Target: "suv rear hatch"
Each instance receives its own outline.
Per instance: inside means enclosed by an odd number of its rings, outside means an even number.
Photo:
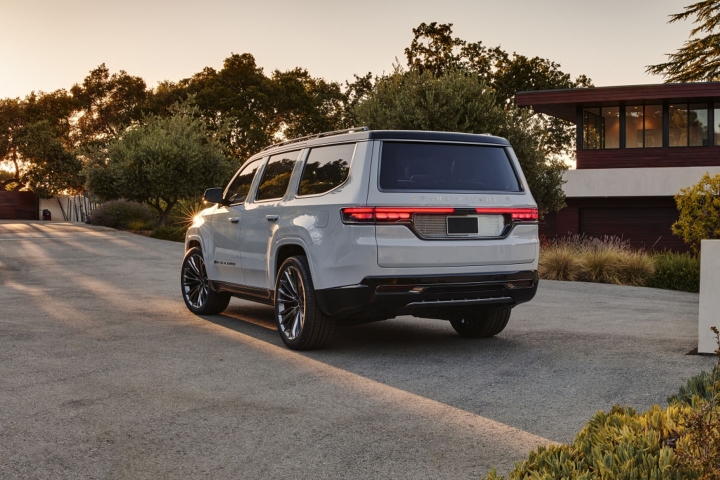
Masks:
[[[380,160],[373,168],[377,182],[371,181],[365,218],[370,214],[376,224],[376,237],[378,248],[378,264],[382,267],[442,267],[521,264],[534,262],[537,249],[537,210],[510,146],[475,144],[385,141],[380,143],[375,158]]]

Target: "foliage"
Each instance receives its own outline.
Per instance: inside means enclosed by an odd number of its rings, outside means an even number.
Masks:
[[[130,226],[139,224],[144,225],[157,223],[157,219],[147,205],[125,200],[116,200],[103,203],[91,213],[91,224],[123,229],[136,229]]]
[[[423,23],[413,30],[414,37],[409,47],[405,49],[408,67],[421,73],[428,72],[435,76],[439,77],[450,71],[459,70],[480,78],[496,92],[496,103],[501,106],[513,105],[515,93],[521,91],[579,88],[593,86],[590,79],[582,75],[573,80],[570,75],[560,71],[560,65],[550,60],[539,57],[530,58],[516,53],[510,55],[499,47],[489,48],[483,45],[480,41],[473,43],[452,36],[452,24],[439,24],[433,22],[429,24]],[[533,119],[543,125],[536,133],[540,146],[546,155],[570,155],[574,148],[575,136],[575,128],[573,124],[557,118],[536,114]]]
[[[698,293],[700,280],[700,260],[688,253],[684,253],[680,254],[671,252],[666,252],[651,255],[655,265],[655,273],[650,279],[646,285],[650,287]]]
[[[567,245],[553,245],[542,249],[539,264],[539,276],[544,279],[566,281],[573,281],[578,279],[581,268],[581,264],[578,253],[576,250]]]
[[[556,280],[577,280],[591,282],[639,286],[646,285],[655,274],[655,266],[651,257],[646,253],[632,249],[627,242],[617,237],[608,236],[601,238],[596,238],[577,235],[557,239],[542,246],[539,267],[539,274],[541,278]]]
[[[107,158],[99,151],[87,169],[88,189],[104,200],[122,198],[145,203],[157,210],[160,220],[160,225],[164,225],[171,210],[182,199],[200,197],[206,188],[224,184],[233,171],[224,154],[220,142],[209,130],[206,123],[199,118],[198,108],[189,102],[173,106],[174,114],[169,117],[149,116],[144,118],[143,122],[128,129],[108,146]]]
[[[562,189],[562,174],[567,167],[560,161],[547,158],[538,147],[537,138],[539,126],[528,113],[512,108],[505,109],[497,105],[495,93],[478,77],[456,70],[449,71],[438,77],[427,71],[421,73],[416,70],[404,71],[398,67],[394,73],[378,80],[373,91],[355,109],[354,114],[361,123],[376,129],[396,129],[450,131],[474,133],[489,133],[507,138],[515,150],[534,197],[538,203],[541,214],[559,209],[565,204]]]
[[[639,415],[630,407],[615,406],[609,413],[598,412],[576,436],[570,445],[540,446],[529,455],[528,459],[517,464],[508,479],[551,479],[555,478],[588,480],[596,478],[651,479],[676,480],[699,478],[693,470],[676,465],[674,451],[666,443],[684,431],[681,421],[682,415],[689,411],[690,407],[678,404],[662,409],[656,405]],[[497,474],[492,470],[486,478],[490,480],[499,480]]]
[[[181,242],[181,243],[185,241],[185,237],[188,227],[180,225],[165,225],[156,228],[151,232],[149,236],[153,238],[177,242]]]
[[[714,325],[711,329],[718,347],[715,351],[718,361],[709,378],[705,389],[709,390],[704,398],[696,396],[692,398],[692,410],[684,416],[683,421],[686,432],[680,439],[676,453],[678,465],[697,471],[703,480],[720,480],[720,375],[720,331]]]
[[[703,0],[685,7],[683,12],[671,15],[668,23],[694,18],[693,23],[697,25],[690,31],[690,39],[674,53],[668,55],[668,61],[660,64],[647,66],[646,72],[651,74],[662,75],[666,82],[679,82],[716,81],[720,80],[720,0]]]
[[[8,99],[0,100],[0,167],[12,172],[0,181],[0,190],[11,190],[30,189],[42,198],[61,193],[77,193],[82,190],[83,180],[80,174],[82,165],[74,153],[69,119],[76,107],[74,100],[63,89],[52,93],[32,93],[24,99]]]
[[[720,239],[720,173],[713,176],[706,172],[700,181],[695,185],[682,189],[675,197],[676,204],[679,211],[679,220],[672,225],[672,232],[683,239],[696,253],[700,251],[700,242],[704,239]]]
[[[720,368],[716,365],[710,372],[704,371],[699,374],[692,377],[688,380],[685,386],[680,387],[679,392],[667,398],[667,404],[680,403],[692,406],[694,396],[706,401],[712,401],[714,379],[720,375]]]

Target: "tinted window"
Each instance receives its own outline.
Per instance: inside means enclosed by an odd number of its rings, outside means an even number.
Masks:
[[[246,199],[256,172],[260,165],[262,160],[255,160],[244,167],[233,180],[229,186],[226,193],[226,197],[230,204],[236,204],[243,203]]]
[[[501,191],[516,192],[520,191],[520,186],[508,156],[504,148],[490,146],[417,143],[383,142],[380,169],[380,189],[391,190],[445,191]]]
[[[293,151],[272,156],[269,160],[262,177],[256,198],[258,200],[263,200],[281,198],[285,195],[294,165],[299,155],[299,151]]]
[[[315,148],[310,151],[303,173],[300,184],[299,195],[308,195],[324,193],[329,191],[341,185],[347,178],[350,170],[350,166],[355,147],[355,144],[346,144]]]

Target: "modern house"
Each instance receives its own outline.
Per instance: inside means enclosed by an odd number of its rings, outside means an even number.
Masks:
[[[705,172],[720,173],[720,82],[605,87],[563,90],[517,92],[516,105],[530,107],[536,112],[563,119],[575,124],[577,134],[576,169],[566,171],[564,188],[567,206],[557,213],[547,215],[541,226],[541,233],[549,237],[577,234],[592,236],[616,235],[641,248],[686,250],[685,244],[671,233],[670,227],[679,217],[673,197],[680,189],[697,183]]]

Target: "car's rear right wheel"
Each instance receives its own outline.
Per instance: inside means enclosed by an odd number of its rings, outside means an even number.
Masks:
[[[495,336],[504,330],[509,320],[511,311],[511,307],[500,307],[477,312],[470,313],[451,320],[451,325],[460,336],[473,338],[485,338]]]

